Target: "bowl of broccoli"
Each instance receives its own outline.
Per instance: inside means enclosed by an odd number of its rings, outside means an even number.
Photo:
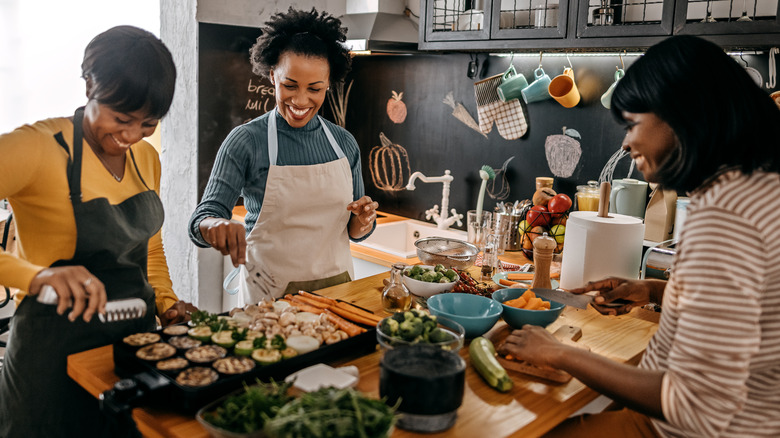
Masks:
[[[431,315],[424,311],[416,309],[411,309],[404,312],[398,312],[380,321],[377,326],[377,338],[380,345],[383,349],[393,349],[413,345],[428,345],[446,350],[457,351],[463,346],[465,333],[463,326],[450,319]]]
[[[425,265],[414,265],[404,270],[403,280],[405,285],[413,295],[425,298],[428,298],[439,293],[448,292],[452,290],[459,278],[457,272],[440,264],[435,266]]]

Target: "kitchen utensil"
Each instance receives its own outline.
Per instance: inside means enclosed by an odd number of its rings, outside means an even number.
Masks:
[[[464,327],[465,337],[470,339],[481,335],[488,331],[498,320],[503,310],[500,304],[489,298],[477,295],[465,293],[448,293],[434,296],[427,300],[428,310],[434,315],[454,320]]]
[[[98,313],[98,317],[101,322],[113,322],[141,318],[146,315],[147,307],[146,303],[141,298],[131,298],[109,301],[105,305],[105,314]],[[51,285],[44,285],[37,297],[37,301],[43,304],[52,305],[57,305],[59,297],[54,289]]]
[[[593,302],[594,296],[586,294],[574,294],[560,289],[540,288],[536,287],[531,289],[537,296],[549,300],[583,309],[585,309]],[[621,307],[630,303],[629,301],[618,299],[608,303],[598,304],[603,307]]]
[[[455,285],[456,281],[452,281],[443,283],[439,282],[428,282],[414,279],[407,275],[403,275],[403,283],[412,294],[419,297],[428,298],[432,297],[434,295],[451,291]],[[424,269],[428,269],[433,270],[435,266],[419,265]]]
[[[484,197],[487,181],[495,178],[495,172],[491,167],[487,165],[483,165],[478,172],[481,182],[476,209],[476,217],[480,217],[483,211]]]
[[[389,406],[399,402],[398,411],[401,415],[397,423],[398,428],[418,432],[440,432],[453,426],[457,417],[457,410],[462,403],[465,386],[465,376],[466,362],[456,353],[418,344],[404,349],[388,351],[380,361],[380,397],[386,397]]]
[[[553,253],[557,246],[557,241],[546,233],[542,235],[534,239],[533,243],[534,251],[534,262],[535,266],[534,275],[532,283],[532,288],[551,288],[550,267],[552,261]]]
[[[548,88],[551,82],[551,78],[545,73],[541,66],[534,71],[535,80],[525,88],[522,91],[523,98],[526,104],[539,101],[551,98]]]
[[[429,237],[420,239],[415,242],[418,257],[425,265],[434,265],[441,264],[446,267],[463,270],[473,265],[480,250],[474,245],[457,239],[438,237]]]
[[[613,180],[613,189],[610,195],[609,211],[613,213],[617,213],[640,218],[644,218],[648,196],[647,198],[647,193],[648,183],[634,179],[628,178]]]
[[[513,65],[510,65],[506,72],[502,75],[501,84],[497,88],[498,95],[501,101],[505,102],[522,97],[522,89],[527,87],[528,83],[525,77],[522,73],[517,73]]]
[[[579,91],[574,80],[574,76],[573,69],[569,67],[565,67],[561,75],[559,75],[552,79],[548,86],[548,94],[566,108],[572,108],[578,104],[581,98]]]

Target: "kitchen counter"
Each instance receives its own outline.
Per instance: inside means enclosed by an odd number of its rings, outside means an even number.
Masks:
[[[458,418],[454,427],[445,432],[436,434],[416,434],[396,428],[393,437],[463,437],[484,436],[493,437],[514,436],[531,437],[541,435],[596,398],[598,394],[574,379],[565,384],[555,384],[509,371],[515,385],[509,393],[500,393],[489,387],[469,364],[466,371],[466,382],[463,404],[458,411]],[[552,332],[563,324],[581,327],[583,335],[578,342],[588,347],[594,352],[624,363],[637,363],[657,327],[658,313],[636,308],[631,314],[617,317],[604,316],[592,309],[583,310],[567,307],[559,319],[547,328]],[[96,397],[102,392],[111,388],[119,378],[115,375],[111,345],[68,356],[68,374],[78,383]],[[208,437],[207,433],[192,417],[149,408],[135,408],[132,414],[144,436],[193,438]],[[349,301],[383,315],[380,297],[383,281],[389,274],[384,273],[318,291],[320,294]],[[380,351],[363,356],[331,362],[332,366],[355,365],[361,370],[358,389],[374,397],[378,397]],[[464,347],[459,353],[468,362],[468,348]],[[477,278],[479,268],[473,267],[469,271]]]

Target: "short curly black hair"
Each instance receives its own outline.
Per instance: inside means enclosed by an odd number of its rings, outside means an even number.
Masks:
[[[341,27],[341,21],[326,12],[319,12],[314,8],[310,11],[296,10],[291,6],[286,13],[278,13],[272,16],[262,29],[262,34],[250,50],[250,59],[254,73],[264,77],[269,77],[270,70],[278,64],[280,56],[285,52],[290,52],[306,56],[326,58],[330,68],[330,83],[337,83],[342,82],[351,68],[351,57],[348,50],[343,44],[346,40],[346,28]]]

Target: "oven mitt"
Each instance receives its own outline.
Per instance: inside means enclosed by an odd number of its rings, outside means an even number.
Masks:
[[[499,134],[505,139],[512,140],[522,137],[527,131],[528,127],[525,114],[522,106],[518,99],[513,99],[505,103],[498,98],[497,88],[501,83],[502,73],[475,83],[474,85],[479,121],[480,131],[485,134],[490,133],[494,120],[497,126]]]

